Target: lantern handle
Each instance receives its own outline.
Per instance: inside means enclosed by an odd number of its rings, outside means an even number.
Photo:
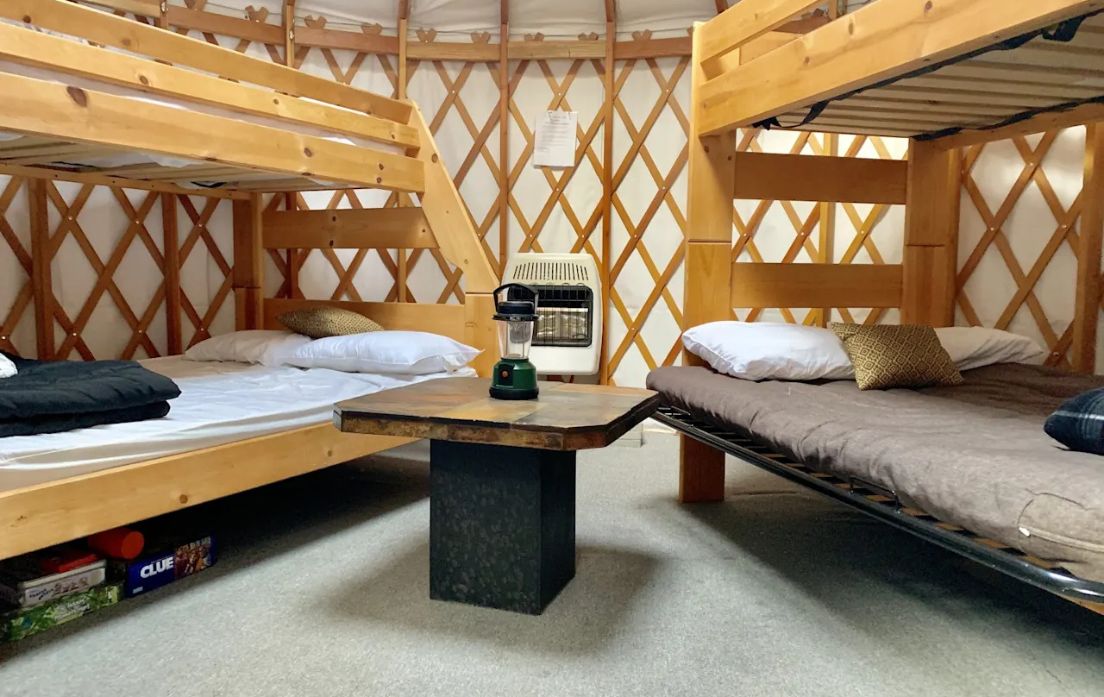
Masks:
[[[510,292],[513,289],[519,289],[529,297],[514,298],[512,299],[527,300],[531,300],[536,308],[539,300],[539,295],[537,291],[528,285],[517,283],[508,283],[500,286],[493,291],[493,295],[496,307],[504,300],[511,301]],[[506,296],[501,300],[499,296],[502,291],[506,291]]]

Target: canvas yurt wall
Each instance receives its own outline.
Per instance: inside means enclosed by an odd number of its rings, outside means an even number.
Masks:
[[[683,286],[682,243],[685,229],[690,25],[718,11],[714,1],[566,0],[560,2],[464,0],[298,0],[289,14],[279,1],[195,0],[169,4],[131,0],[125,3],[173,29],[274,61],[285,62],[327,78],[413,99],[425,114],[483,239],[484,251],[498,268],[516,251],[584,251],[595,256],[609,287],[604,379],[639,386],[650,367],[678,361]],[[32,181],[9,162],[0,174],[0,349],[61,358],[145,357],[174,353],[205,336],[234,328],[229,272],[233,263],[229,200],[209,196],[124,190],[90,184]],[[958,323],[998,326],[1036,337],[1053,350],[1052,363],[1069,364],[1077,227],[1083,176],[1084,128],[975,147],[966,154],[962,199]],[[734,208],[734,258],[786,262],[899,263],[904,212],[897,206],[738,201]],[[271,252],[266,273],[270,294],[455,303],[463,297],[463,278],[435,250]],[[904,158],[905,143],[891,139],[748,131],[738,140],[741,150]],[[535,119],[550,108],[579,112],[577,167],[565,170],[536,169],[531,162]],[[403,205],[410,201],[378,191],[338,191],[269,198],[269,207],[318,208]],[[823,322],[822,309],[741,311],[741,317]],[[831,316],[873,321],[895,322],[896,313],[839,309]]]

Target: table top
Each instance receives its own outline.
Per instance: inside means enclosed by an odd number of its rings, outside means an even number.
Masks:
[[[605,447],[650,415],[660,403],[658,393],[643,389],[540,381],[538,400],[495,400],[488,395],[489,380],[484,378],[450,378],[426,381],[405,387],[387,390],[339,403],[335,407],[334,424],[346,432],[504,445],[551,450],[575,450]]]

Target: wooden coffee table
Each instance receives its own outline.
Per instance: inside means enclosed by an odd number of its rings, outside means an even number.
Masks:
[[[575,574],[575,451],[607,446],[656,410],[658,394],[641,389],[541,382],[538,400],[502,401],[488,397],[489,380],[478,378],[454,378],[429,381],[336,404],[334,422],[344,432],[429,438],[431,442],[430,597],[539,615]]]

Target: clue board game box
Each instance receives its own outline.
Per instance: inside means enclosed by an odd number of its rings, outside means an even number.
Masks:
[[[205,535],[180,544],[160,540],[150,547],[158,551],[148,552],[131,561],[113,560],[110,564],[111,579],[122,581],[124,596],[129,598],[163,586],[212,566],[216,560],[216,545],[214,535]]]
[[[103,583],[105,579],[105,561],[85,551],[83,556],[63,550],[46,550],[41,552],[20,556],[0,562],[0,600],[16,607],[31,607],[73,593],[83,591]]]
[[[32,607],[14,609],[0,612],[0,643],[7,641],[16,641],[65,623],[100,609],[116,604],[121,599],[122,583],[113,583],[93,587],[45,602]]]

